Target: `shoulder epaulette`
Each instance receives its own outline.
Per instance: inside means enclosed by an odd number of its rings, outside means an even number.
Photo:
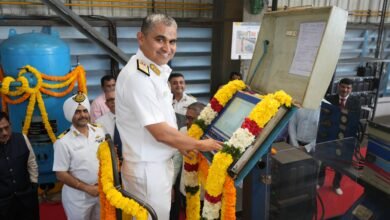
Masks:
[[[150,67],[155,74],[159,76],[160,76],[161,71],[158,69],[156,65],[152,64],[150,64]]]
[[[102,125],[101,125],[97,123],[89,123],[92,125],[90,126],[102,128]]]
[[[137,69],[143,73],[148,76],[150,76],[149,70],[149,66],[146,64],[141,60],[137,59]]]
[[[63,132],[59,135],[58,136],[57,138],[60,139],[61,138],[70,131],[70,128],[69,128]]]
[[[195,99],[197,98],[192,95],[187,93],[187,97],[188,96]]]

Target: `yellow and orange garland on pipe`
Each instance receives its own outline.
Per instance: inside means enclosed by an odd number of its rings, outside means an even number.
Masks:
[[[138,220],[148,220],[148,214],[147,210],[134,200],[123,196],[119,190],[114,186],[113,175],[113,170],[112,166],[111,153],[107,141],[101,143],[98,150],[99,168],[99,193],[101,208],[101,219],[108,220],[115,220],[116,218],[115,208],[121,209],[123,212],[125,214],[133,216]]]
[[[77,80],[78,84],[78,90],[87,95],[87,92],[85,71],[82,66],[78,66],[71,72],[64,76],[50,76],[40,72],[35,68],[29,65],[25,65],[20,71],[16,80],[10,76],[3,77],[3,72],[0,69],[0,78],[2,85],[0,90],[2,98],[2,111],[7,111],[7,104],[19,104],[29,99],[29,102],[27,106],[25,118],[22,131],[23,134],[27,135],[30,126],[33,113],[35,108],[36,102],[41,113],[43,123],[52,142],[55,143],[56,137],[50,124],[49,119],[42,96],[42,93],[54,97],[62,97],[70,93],[74,87]],[[25,75],[28,72],[34,75],[37,81],[35,87],[30,87],[29,83]],[[10,84],[15,81],[20,82],[21,86],[17,87],[15,91],[10,91]],[[68,86],[63,92],[54,92],[49,89],[61,89]],[[48,81],[56,81],[61,83],[48,83]],[[14,97],[17,96],[21,96],[15,99],[11,99],[10,96]]]

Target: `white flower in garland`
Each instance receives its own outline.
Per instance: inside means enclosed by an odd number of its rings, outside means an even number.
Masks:
[[[188,172],[184,172],[185,185],[192,187],[195,187],[199,185],[198,180],[198,176],[197,172],[190,172],[186,171]]]
[[[206,200],[204,201],[203,216],[207,216],[207,219],[219,219],[220,215],[219,214],[221,208],[222,202],[220,201],[216,203],[211,203]]]
[[[230,139],[229,138],[228,145],[229,145],[239,149],[241,151],[239,152],[244,152],[247,147],[254,141],[255,137],[255,136],[251,134],[247,129],[240,128],[235,131]]]
[[[210,104],[208,104],[202,111],[199,116],[199,118],[204,120],[205,124],[206,125],[207,125],[211,124],[212,120],[219,114],[212,109]]]

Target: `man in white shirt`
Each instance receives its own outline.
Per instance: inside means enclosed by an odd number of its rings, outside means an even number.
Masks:
[[[186,116],[187,107],[191,104],[197,101],[195,97],[189,95],[184,92],[186,87],[185,79],[184,78],[183,74],[179,73],[172,73],[169,77],[168,81],[169,81],[171,89],[171,91],[173,95],[173,107],[176,114],[177,124],[178,124],[178,128],[180,128],[186,125],[186,121],[185,114]]]
[[[140,49],[136,53],[123,68],[118,77],[116,88],[116,109],[117,125],[123,145],[122,181],[124,189],[150,204],[156,212],[159,219],[165,220],[169,218],[173,172],[172,156],[179,149],[184,153],[193,150],[207,151],[222,149],[220,143],[212,139],[202,140],[196,140],[181,133],[177,130],[175,114],[172,105],[172,95],[168,85],[168,79],[171,69],[167,64],[173,57],[176,51],[177,31],[177,25],[175,19],[163,14],[151,14],[143,20],[140,32],[136,33]]]
[[[293,116],[289,122],[288,128],[289,134],[290,144],[296,147],[304,150],[307,152],[313,152],[315,149],[316,140],[318,128],[319,119],[320,115],[320,107],[315,109],[300,108]]]
[[[87,219],[91,220],[100,219],[100,207],[98,193],[98,171],[99,163],[96,155],[100,143],[104,141],[105,135],[103,129],[94,125],[89,124],[90,118],[89,112],[90,106],[88,98],[84,94],[80,93],[67,99],[64,103],[64,110],[65,118],[72,123],[71,128],[64,132],[54,144],[54,156],[53,171],[55,171],[57,179],[65,184],[62,189],[62,203],[68,220],[83,220]]]
[[[103,91],[102,95],[101,93],[97,98],[95,98],[91,105],[91,109],[90,114],[92,123],[93,122],[95,122],[97,118],[108,112],[110,112],[110,110],[106,104],[105,93],[112,91],[115,91],[115,86],[116,82],[115,78],[111,75],[106,75],[101,78],[101,87]]]

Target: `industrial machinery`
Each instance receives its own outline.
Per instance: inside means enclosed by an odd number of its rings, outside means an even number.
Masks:
[[[0,46],[0,63],[5,77],[10,76],[16,79],[23,68],[28,65],[40,72],[50,76],[63,76],[69,73],[71,69],[69,47],[64,41],[60,39],[57,32],[49,28],[43,28],[41,33],[29,33],[17,34],[14,29],[10,29],[8,39],[4,40]],[[56,182],[55,174],[52,172],[53,158],[53,144],[50,138],[43,122],[43,116],[38,107],[34,105],[34,109],[27,135],[33,147],[37,159],[39,170],[39,183],[52,183]],[[53,132],[58,135],[69,127],[69,122],[66,121],[62,110],[62,104],[67,97],[67,95],[60,97],[55,97],[43,94],[42,95],[43,102],[47,112],[47,116]],[[24,101],[16,104],[8,104],[8,110],[12,126],[14,132],[22,132],[28,108],[29,98]],[[28,79],[29,87],[33,88],[37,86],[37,77],[32,73],[28,71],[23,75]],[[20,82],[16,81],[10,84],[10,90],[14,91],[21,86]],[[9,99],[14,100],[21,98],[21,96],[10,96]],[[55,89],[51,91],[63,91],[60,89]]]

